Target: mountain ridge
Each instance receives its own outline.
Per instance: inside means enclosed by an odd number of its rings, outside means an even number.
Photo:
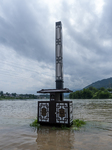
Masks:
[[[93,87],[94,87],[98,89],[102,87],[107,88],[105,89],[110,88],[112,88],[112,77],[111,76],[110,78],[99,80],[95,82],[94,82],[91,84],[83,88],[85,88],[86,89],[92,86]]]

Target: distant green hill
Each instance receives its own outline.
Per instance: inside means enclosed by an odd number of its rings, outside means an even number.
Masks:
[[[106,79],[100,80],[89,85],[84,88],[88,89],[87,88],[92,86],[93,87],[97,88],[98,89],[102,87],[107,88],[105,89],[110,88],[112,88],[112,77]]]

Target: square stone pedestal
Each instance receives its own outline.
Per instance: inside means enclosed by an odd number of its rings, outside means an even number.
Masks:
[[[64,125],[71,126],[71,125],[73,121],[73,105],[72,101],[38,101],[38,113],[37,118],[38,116],[38,121],[40,124],[47,125],[47,124],[50,125],[59,125],[63,124]]]

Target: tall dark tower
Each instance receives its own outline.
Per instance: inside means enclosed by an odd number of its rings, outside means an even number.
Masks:
[[[62,26],[61,21],[58,22],[56,22],[55,27],[55,36],[56,34],[55,43],[55,52],[56,68],[56,72],[55,70],[56,76],[55,74],[56,82],[56,89],[43,89],[39,91],[36,92],[39,93],[50,93],[50,101],[38,101],[38,112],[37,116],[38,120],[39,123],[45,125],[45,124],[49,125],[60,125],[65,124],[63,125],[71,126],[73,121],[73,105],[72,101],[64,101],[63,97],[63,93],[68,93],[73,92],[67,88],[63,88],[63,60],[62,43]]]
[[[63,54],[62,39],[62,23],[60,22],[56,22],[55,31],[56,32],[55,35],[56,35],[55,40],[55,49],[56,63],[56,89],[63,89]]]

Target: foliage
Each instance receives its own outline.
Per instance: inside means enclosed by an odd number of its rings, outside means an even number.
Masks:
[[[37,119],[36,119],[29,125],[32,127],[40,127],[40,124],[39,124]]]
[[[71,129],[65,125],[61,125],[61,129],[64,130],[66,130]]]
[[[54,127],[51,128],[54,130],[58,129],[54,126]]]
[[[108,88],[107,90],[111,92],[112,90],[112,88]]]
[[[111,94],[112,90],[112,89],[106,89],[103,87],[99,89],[97,89],[93,87],[89,87],[89,88],[78,91],[76,91],[72,93],[70,93],[69,98],[72,99],[107,99],[112,98],[112,92]]]
[[[52,127],[53,130],[59,129],[60,131],[60,129],[65,130],[73,129],[74,130],[79,130],[81,126],[86,124],[87,123],[83,120],[76,119],[72,121],[74,122],[73,123],[72,128],[68,127],[67,126],[62,124],[61,127],[62,128],[56,127]]]
[[[0,91],[0,95],[3,96],[3,91]]]
[[[73,126],[78,127],[78,128],[81,127],[81,126],[86,124],[85,121],[77,119],[73,120]]]
[[[91,99],[92,97],[92,92],[88,89],[83,89],[82,94],[82,98],[85,99]]]

